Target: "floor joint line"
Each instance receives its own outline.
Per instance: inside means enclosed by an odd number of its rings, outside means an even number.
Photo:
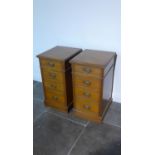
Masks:
[[[109,123],[105,122],[107,123],[103,122],[103,124],[105,124],[113,126],[120,128],[121,128],[121,126]]]
[[[66,154],[69,155],[71,154],[69,153],[71,153],[73,149],[76,145],[78,141],[84,132],[86,127],[84,127],[74,142],[69,150],[70,151]]]
[[[74,123],[82,126],[85,127],[86,125],[79,122],[66,117],[60,115],[52,112],[46,111],[48,113],[52,114],[56,116],[64,119],[70,121]]]
[[[33,123],[35,123],[43,114],[47,112],[45,109],[43,112],[38,115],[35,119]]]

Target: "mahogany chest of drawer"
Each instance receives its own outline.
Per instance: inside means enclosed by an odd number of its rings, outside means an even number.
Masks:
[[[37,56],[38,57],[40,62],[40,66],[42,78],[43,87],[44,91],[44,101],[45,105],[50,106],[59,110],[66,112],[68,112],[69,108],[71,107],[73,102],[72,85],[72,81],[71,66],[69,62],[69,60],[81,52],[81,49],[68,47],[58,46],[55,47]]]
[[[101,122],[112,101],[113,81],[114,75],[114,71],[116,58],[116,54],[113,52],[98,51],[92,50],[85,50],[73,58],[70,62],[72,66],[73,91],[73,100],[74,114],[79,117],[97,122]]]

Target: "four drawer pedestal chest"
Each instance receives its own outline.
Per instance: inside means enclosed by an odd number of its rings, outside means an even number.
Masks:
[[[81,52],[81,49],[75,48],[65,47],[61,46],[57,46],[39,55],[38,56],[38,57],[40,61],[40,66],[42,78],[43,87],[44,91],[44,101],[45,105],[50,106],[62,111],[67,112],[68,112],[69,108],[72,107],[73,100],[72,87],[72,83],[71,66],[69,62],[69,60]]]
[[[114,76],[114,71],[116,58],[116,54],[113,52],[98,51],[92,50],[85,50],[73,58],[70,62],[72,66],[73,91],[73,102],[74,114],[79,117],[97,122],[101,122],[112,101],[113,80]]]

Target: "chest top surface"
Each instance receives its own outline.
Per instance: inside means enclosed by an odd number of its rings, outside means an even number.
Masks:
[[[77,48],[68,47],[62,46],[57,46],[53,48],[48,50],[43,53],[40,54],[36,57],[43,58],[54,59],[58,60],[65,61],[73,56],[77,53],[81,51],[81,49]]]
[[[106,66],[110,61],[110,60],[116,56],[116,54],[117,53],[113,52],[104,51],[92,50],[87,49],[85,50],[73,58],[70,62],[73,63],[83,64],[90,65],[94,65],[100,67],[106,67]]]

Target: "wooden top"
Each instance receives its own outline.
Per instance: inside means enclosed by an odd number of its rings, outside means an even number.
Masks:
[[[81,51],[81,49],[77,48],[68,47],[62,46],[57,46],[53,48],[46,51],[45,52],[38,55],[36,56],[40,58],[45,58],[59,60],[64,61],[70,58]]]
[[[116,54],[117,53],[113,52],[104,51],[92,50],[87,49],[85,50],[73,58],[70,62],[71,63],[85,64],[98,66],[99,67],[106,67],[107,65],[114,56],[116,56]]]

